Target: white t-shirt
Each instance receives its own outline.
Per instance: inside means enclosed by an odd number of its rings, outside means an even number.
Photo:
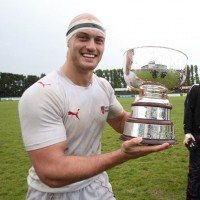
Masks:
[[[100,142],[102,134],[107,118],[114,118],[121,114],[124,111],[121,105],[117,100],[114,94],[114,92],[109,82],[102,78],[97,77],[95,74],[93,75],[92,84],[87,87],[76,86],[72,81],[65,76],[58,70],[49,74],[34,84],[25,91],[19,102],[19,113],[23,140],[27,151],[35,150],[67,140],[68,146],[67,150],[65,152],[66,155],[76,155],[83,156],[101,154],[101,144]],[[93,180],[95,177],[59,188],[51,188],[41,182],[38,177],[33,167],[29,171],[28,181],[31,186],[41,191],[48,192],[65,192],[79,189]]]

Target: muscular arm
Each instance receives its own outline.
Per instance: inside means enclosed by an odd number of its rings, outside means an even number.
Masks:
[[[51,146],[36,150],[30,151],[28,152],[29,156],[38,175],[43,182],[51,187],[59,187],[91,177],[100,173],[116,165],[126,161],[126,159],[120,149],[114,152],[101,155],[91,156],[68,156],[64,155],[64,151],[67,144],[67,142],[62,142]]]
[[[135,159],[142,156],[169,148],[169,144],[165,144],[156,146],[142,146],[138,145],[142,140],[142,138],[135,138],[131,140],[126,141],[122,144],[121,149],[108,153],[99,155],[91,156],[68,156],[64,155],[64,151],[68,142],[63,142],[43,148],[37,150],[29,151],[28,153],[31,160],[39,177],[43,182],[51,187],[59,187],[89,178],[115,166],[120,164],[131,159]]]

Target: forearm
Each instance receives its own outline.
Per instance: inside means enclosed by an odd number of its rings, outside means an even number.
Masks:
[[[59,143],[55,145],[48,147],[36,150],[29,152],[29,155],[35,169],[39,177],[43,182],[51,187],[60,187],[79,181],[89,178],[98,174],[113,167],[131,159],[135,159],[139,157],[147,155],[147,154],[163,150],[172,147],[168,144],[157,145],[149,146],[144,146],[140,145],[142,138],[134,138],[134,139],[123,142],[121,148],[117,150],[112,152],[99,155],[89,156],[68,156],[64,155],[64,151],[62,150],[66,144],[65,142]]]
[[[43,182],[51,187],[59,187],[63,186],[79,181],[89,178],[98,174],[113,167],[122,163],[128,160],[129,158],[125,156],[125,154],[120,150],[116,150],[116,151],[109,153],[93,156],[64,156],[64,155],[61,157],[55,162],[53,164],[47,165],[45,171],[43,168],[42,173],[37,169],[39,174],[41,174],[41,177],[40,177]]]

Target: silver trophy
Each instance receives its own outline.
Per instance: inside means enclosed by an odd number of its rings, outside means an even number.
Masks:
[[[172,106],[168,97],[168,92],[178,88],[185,82],[186,76],[187,55],[180,51],[171,48],[156,46],[144,46],[127,50],[124,55],[124,65],[123,70],[125,82],[130,90],[138,90],[139,94],[135,99],[131,106],[131,114],[125,123],[124,131],[121,137],[122,140],[128,140],[135,137],[143,137],[143,144],[160,144],[165,143],[176,144],[174,126],[170,119],[170,113]]]

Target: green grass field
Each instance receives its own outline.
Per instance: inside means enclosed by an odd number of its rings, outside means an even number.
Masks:
[[[185,97],[171,97],[169,101],[173,104],[173,108],[171,112],[171,120],[175,126],[176,140],[179,142],[174,147],[165,151],[156,153],[134,160],[129,161],[108,171],[108,172],[113,188],[117,200],[181,200],[185,199],[187,179],[188,161],[188,151],[183,145],[183,140],[184,136],[183,131],[183,104]],[[0,200],[21,200],[25,199],[27,188],[26,178],[27,176],[27,172],[31,165],[23,146],[20,130],[17,107],[18,103],[17,101],[11,101],[9,102],[0,102]],[[121,147],[122,142],[119,138],[119,134],[115,132],[107,125],[106,125],[102,140],[102,152],[108,152]],[[133,100],[131,97],[126,99],[119,99],[119,100],[127,111],[130,111],[130,106]]]

